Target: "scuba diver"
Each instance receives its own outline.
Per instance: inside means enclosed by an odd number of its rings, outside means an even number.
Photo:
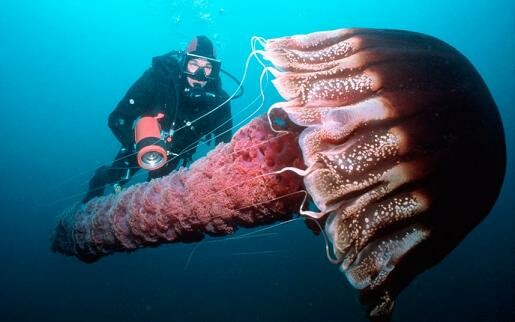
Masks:
[[[231,107],[227,93],[222,89],[220,76],[221,62],[217,60],[212,42],[206,36],[195,36],[184,51],[175,51],[153,58],[151,67],[134,83],[109,117],[108,125],[122,145],[111,166],[103,166],[97,169],[89,184],[89,191],[82,201],[85,203],[95,197],[103,195],[105,185],[113,185],[114,191],[119,191],[141,167],[149,171],[148,180],[166,175],[175,169],[181,160],[184,167],[190,162],[201,138],[208,140],[213,134],[217,143],[230,141],[232,124]],[[222,70],[226,74],[239,83],[232,75]]]

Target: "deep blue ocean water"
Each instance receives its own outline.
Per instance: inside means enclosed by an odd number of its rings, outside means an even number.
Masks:
[[[356,293],[337,269],[325,259],[322,238],[312,235],[300,221],[272,229],[266,237],[201,245],[188,261],[193,245],[169,245],[128,254],[117,254],[90,265],[50,252],[50,240],[57,214],[83,196],[93,170],[100,164],[111,162],[119,146],[107,126],[107,117],[128,88],[149,66],[152,57],[176,49],[182,49],[193,35],[204,34],[214,39],[225,69],[240,77],[250,50],[250,36],[257,35],[267,38],[347,27],[366,27],[405,29],[429,34],[444,40],[465,54],[483,76],[494,97],[503,118],[508,149],[507,175],[498,201],[491,213],[442,263],[420,275],[399,297],[393,321],[515,321],[515,315],[515,111],[515,5],[513,1],[334,1],[233,1],[199,0],[99,1],[4,0],[0,4],[0,147],[0,321],[365,321]],[[259,69],[254,61],[249,70],[245,97],[233,103],[233,113],[247,105],[258,93]],[[269,86],[265,107],[280,99]],[[226,89],[235,89],[230,81],[225,79]],[[202,155],[208,148],[202,148],[196,156]],[[238,115],[236,122],[247,115]],[[476,171],[490,171],[479,167]]]

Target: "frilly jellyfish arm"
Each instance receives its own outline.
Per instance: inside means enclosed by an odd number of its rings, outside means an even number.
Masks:
[[[197,161],[187,170],[183,169],[168,176],[131,187],[117,194],[94,199],[84,205],[78,205],[68,211],[60,218],[53,240],[53,250],[91,262],[113,252],[128,251],[147,246],[153,246],[169,242],[188,242],[201,240],[205,234],[218,236],[233,233],[238,226],[252,227],[288,218],[298,209],[303,198],[301,178],[292,173],[272,173],[287,166],[303,167],[295,135],[274,133],[263,118],[258,118],[238,131],[229,144],[219,145],[204,158]]]

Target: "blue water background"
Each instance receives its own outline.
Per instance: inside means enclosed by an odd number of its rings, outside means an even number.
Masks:
[[[182,49],[190,38],[197,34],[205,34],[214,39],[225,69],[240,77],[250,50],[250,36],[257,35],[267,38],[346,27],[368,27],[405,29],[430,34],[446,41],[466,55],[483,76],[499,107],[504,123],[508,147],[508,168],[503,190],[493,211],[442,263],[419,276],[399,297],[393,321],[515,321],[515,174],[514,170],[515,8],[514,1],[269,1],[166,1],[162,0],[144,1],[25,1],[3,0],[0,4],[0,307],[0,321],[365,321],[354,290],[338,270],[325,259],[322,237],[313,236],[299,221],[266,231],[272,235],[249,239],[200,245],[188,262],[193,246],[171,245],[111,256],[91,265],[52,253],[49,247],[56,216],[68,205],[80,199],[95,166],[111,161],[119,146],[107,127],[107,117],[128,88],[149,66],[151,58],[173,49]],[[236,123],[249,115],[252,109],[243,110],[259,93],[259,69],[254,61],[250,66],[245,97],[233,103]],[[279,98],[269,85],[263,110]],[[230,81],[225,79],[227,89],[235,89]],[[477,171],[491,171],[478,166]],[[204,147],[197,156],[209,149]]]

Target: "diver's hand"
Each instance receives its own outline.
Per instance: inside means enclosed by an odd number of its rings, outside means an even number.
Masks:
[[[182,157],[183,162],[182,166],[185,167],[186,167],[192,163],[193,163],[193,158],[192,160],[193,155],[191,154],[187,154]]]

